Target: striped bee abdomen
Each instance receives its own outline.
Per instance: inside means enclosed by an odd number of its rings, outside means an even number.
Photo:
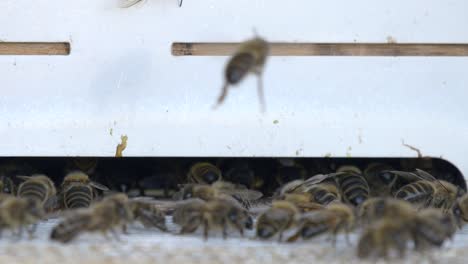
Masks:
[[[202,163],[197,163],[193,165],[190,169],[188,177],[190,182],[197,183],[207,184],[211,184],[221,179],[221,172],[219,168],[214,165],[210,163],[204,162],[200,162]]]
[[[364,177],[358,174],[349,174],[342,176],[338,177],[338,182],[343,196],[345,200],[354,205],[359,205],[369,198],[370,189],[367,182]]]
[[[229,84],[235,84],[242,80],[249,72],[254,66],[255,60],[254,56],[250,53],[244,52],[246,53],[240,53],[234,56],[228,65],[226,71],[225,78]]]
[[[21,197],[34,199],[42,203],[47,199],[47,187],[39,182],[33,181],[27,181],[22,183],[19,187],[18,192],[18,196]]]
[[[83,184],[78,184],[80,185],[75,185],[71,186],[65,190],[63,194],[64,204],[66,208],[82,208],[89,207],[93,198],[93,191],[91,187]]]
[[[396,192],[395,197],[399,199],[402,199],[411,203],[422,204],[426,204],[431,197],[434,191],[432,184],[427,181],[423,180],[408,184],[402,187]]]
[[[339,198],[336,194],[331,192],[319,185],[315,186],[313,186],[308,192],[312,195],[314,200],[318,203],[324,205],[326,205],[333,201],[338,200]]]

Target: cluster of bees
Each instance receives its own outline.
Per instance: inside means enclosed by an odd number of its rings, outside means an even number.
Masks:
[[[54,182],[44,174],[6,176],[0,175],[0,230],[9,229],[19,237],[25,228],[31,236],[38,222],[58,214],[62,219],[52,230],[49,238],[66,244],[86,232],[102,232],[106,237],[109,233],[118,238],[121,232],[126,233],[129,225],[139,223],[145,227],[180,234],[193,233],[200,229],[207,240],[211,232],[220,232],[225,239],[232,230],[244,236],[246,230],[254,230],[256,239],[289,242],[312,239],[324,235],[329,236],[334,244],[338,234],[344,233],[347,243],[349,232],[358,232],[360,236],[357,247],[357,255],[362,258],[374,258],[405,255],[408,249],[421,251],[440,246],[468,221],[468,196],[464,190],[447,181],[437,179],[427,172],[418,169],[414,172],[398,171],[383,163],[371,163],[362,172],[357,166],[339,166],[334,173],[319,174],[309,177],[306,169],[294,161],[281,163],[274,178],[283,184],[271,195],[266,196],[260,191],[255,189],[257,179],[252,169],[244,166],[239,166],[223,172],[218,166],[209,162],[195,162],[187,171],[185,181],[174,194],[172,199],[163,201],[148,197],[129,197],[127,193],[110,190],[105,186],[92,180],[83,170],[73,170],[67,173],[58,189]],[[172,216],[172,222],[179,227],[176,232],[166,227],[168,216]]]

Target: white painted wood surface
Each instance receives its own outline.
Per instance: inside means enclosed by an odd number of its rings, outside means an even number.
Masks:
[[[270,41],[337,42],[385,42],[389,36],[401,42],[468,43],[468,2],[464,0],[396,0],[392,1],[346,0],[185,0],[181,9],[175,0],[148,0],[128,9],[120,9],[118,0],[1,0],[0,5],[0,41],[71,41],[71,56],[0,56],[0,156],[113,156],[121,135],[128,135],[128,145],[124,156],[297,156],[318,157],[330,154],[337,157],[413,157],[417,154],[402,145],[402,140],[420,149],[423,155],[446,158],[468,175],[468,107],[466,101],[468,97],[468,58],[360,57],[276,57],[269,59],[265,74],[267,112],[261,115],[256,95],[255,79],[251,77],[230,93],[225,104],[215,112],[211,108],[220,91],[225,57],[172,57],[169,46],[175,41],[240,41],[251,37],[253,28]]]

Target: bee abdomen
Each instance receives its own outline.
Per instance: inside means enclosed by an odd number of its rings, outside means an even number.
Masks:
[[[432,195],[433,191],[434,191],[429,183],[423,181],[419,181],[417,182],[411,183],[404,186],[398,190],[396,194],[395,195],[396,198],[402,199],[411,203],[415,203],[424,202]]]
[[[327,232],[329,230],[329,226],[327,224],[323,223],[319,224],[306,226],[301,229],[301,235],[304,239],[308,239],[322,234]]]
[[[92,200],[93,196],[92,189],[87,186],[71,186],[64,194],[64,201],[66,208],[78,208],[89,207],[90,204]]]
[[[18,196],[27,198],[36,199],[37,201],[44,202],[46,198],[47,189],[41,184],[34,182],[24,182],[20,187],[18,191]]]
[[[239,53],[233,57],[227,67],[225,76],[228,83],[231,84],[235,84],[237,83],[244,78],[247,73],[251,70],[255,63],[255,59],[253,55],[250,53]]]
[[[84,214],[82,215],[77,215],[73,217],[66,219],[53,228],[50,237],[53,240],[59,241],[63,243],[66,243],[72,240],[78,236],[80,232],[85,230],[87,225],[90,220],[90,215]]]
[[[368,184],[363,176],[357,175],[349,175],[339,181],[340,187],[344,197],[351,203],[355,205],[358,205],[365,201],[369,196],[369,192],[370,192]]]
[[[327,191],[320,188],[316,188],[318,189],[313,189],[312,188],[311,193],[314,197],[315,201],[319,203],[319,204],[326,205],[333,201],[337,200],[338,198],[335,194]]]

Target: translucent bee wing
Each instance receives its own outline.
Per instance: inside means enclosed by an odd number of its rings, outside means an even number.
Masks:
[[[32,178],[32,176],[29,176],[17,175],[16,178],[20,179],[25,181]]]
[[[328,179],[335,178],[333,177],[340,176],[346,174],[346,172],[336,172],[338,173],[322,174],[318,174],[309,178],[306,180],[301,184],[292,189],[291,192],[300,188],[307,189],[314,185],[318,184]]]
[[[433,181],[438,180],[435,177],[427,172],[420,169],[416,169],[416,174],[422,178],[429,181]]]
[[[90,185],[93,187],[100,190],[105,191],[109,191],[109,188],[106,186],[102,184],[92,181],[91,180]]]
[[[419,175],[415,173],[402,171],[387,171],[402,178],[409,181],[427,180],[426,178],[422,177]],[[433,179],[429,180],[432,181],[432,180]],[[387,172],[386,170],[385,172]]]

